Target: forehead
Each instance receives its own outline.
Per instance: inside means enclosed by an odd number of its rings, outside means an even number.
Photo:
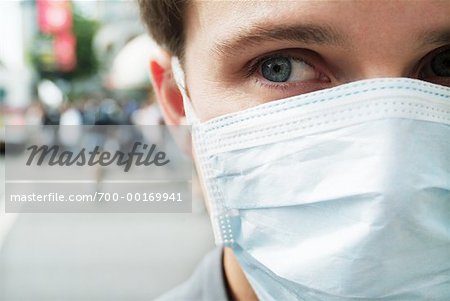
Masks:
[[[413,1],[409,0],[383,0],[373,1],[369,0],[341,1],[304,0],[302,1],[193,1],[188,9],[186,23],[187,47],[193,41],[204,49],[212,47],[219,42],[226,41],[250,28],[272,28],[278,25],[285,25],[310,24],[326,26],[345,37],[349,44],[376,39],[380,42],[389,40],[415,37],[421,34],[436,31],[442,31],[444,27],[450,30],[450,1],[446,0]]]

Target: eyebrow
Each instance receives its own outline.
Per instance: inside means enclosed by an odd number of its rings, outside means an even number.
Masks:
[[[295,25],[285,25],[275,26],[268,24],[260,24],[258,25],[254,25],[249,28],[241,29],[233,37],[224,39],[215,43],[212,50],[217,54],[226,55],[242,52],[242,50],[249,47],[256,46],[263,42],[274,41],[280,41],[299,42],[307,44],[319,44],[342,45],[345,37],[330,27],[322,25],[307,24]]]
[[[430,45],[440,45],[449,44],[450,42],[450,28],[445,29],[428,32],[425,32],[420,35],[418,39],[422,40],[422,46]]]

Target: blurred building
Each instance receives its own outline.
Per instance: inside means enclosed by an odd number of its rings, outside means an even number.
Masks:
[[[34,12],[32,7],[29,2],[9,1],[1,1],[0,4],[0,98],[0,105],[12,107],[23,107],[28,105],[31,101],[31,95],[33,72],[28,63],[27,48],[31,44],[31,40],[37,29],[28,20],[34,20]]]

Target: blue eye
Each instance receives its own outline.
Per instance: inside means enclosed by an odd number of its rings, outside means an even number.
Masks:
[[[292,69],[291,60],[286,57],[274,57],[266,60],[262,62],[261,67],[261,72],[263,77],[268,80],[274,82],[284,82],[288,81],[291,75]]]
[[[433,72],[436,76],[443,77],[450,77],[450,49],[448,49],[442,52],[441,52],[434,57],[431,62],[430,66]]]
[[[300,83],[298,82],[317,81],[329,82],[328,77],[318,71],[318,70],[307,63],[302,58],[298,58],[289,56],[276,55],[262,60],[258,65],[260,75],[268,81],[278,83],[293,82]]]

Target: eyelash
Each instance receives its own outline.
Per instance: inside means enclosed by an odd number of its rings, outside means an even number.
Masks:
[[[292,88],[293,85],[298,85],[301,83],[296,83],[280,82],[274,83],[276,82],[265,81],[259,78],[255,78],[254,80],[256,84],[260,86],[261,87],[272,89],[275,89],[283,91],[287,91],[287,90]]]

